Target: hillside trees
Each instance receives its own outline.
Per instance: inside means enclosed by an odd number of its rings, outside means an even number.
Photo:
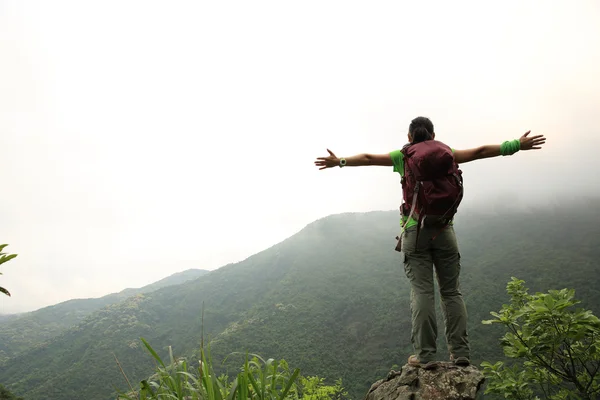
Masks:
[[[0,400],[23,400],[23,398],[22,397],[18,397],[13,394],[4,387],[4,386],[0,384]]]

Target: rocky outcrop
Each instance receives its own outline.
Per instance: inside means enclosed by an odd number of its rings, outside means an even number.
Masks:
[[[482,397],[482,387],[485,379],[483,375],[475,366],[461,367],[449,362],[441,362],[436,366],[426,369],[420,366],[405,365],[400,371],[391,371],[386,378],[373,383],[364,400],[474,400]]]

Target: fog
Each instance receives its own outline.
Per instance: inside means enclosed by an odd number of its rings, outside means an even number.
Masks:
[[[543,149],[461,165],[465,178],[466,196],[460,211],[504,205],[528,209],[598,194],[600,89],[600,3],[594,0],[573,2],[513,1],[494,3],[473,1],[383,2],[308,1],[296,3],[271,1],[175,2],[109,1],[98,3],[75,1],[5,1],[0,2],[0,171],[4,194],[0,199],[0,241],[19,257],[1,266],[0,285],[10,290],[13,297],[0,296],[0,314],[27,311],[73,298],[97,297],[129,287],[139,287],[188,268],[214,269],[243,259],[294,234],[312,221],[334,213],[397,209],[401,201],[400,179],[389,167],[337,168],[320,171],[312,163],[329,148],[342,157],[364,152],[387,153],[404,145],[409,121],[420,114],[432,118],[437,138],[458,149],[515,139],[528,130],[548,137]]]

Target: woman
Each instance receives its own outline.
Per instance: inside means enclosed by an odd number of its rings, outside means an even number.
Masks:
[[[435,268],[441,297],[447,345],[450,353],[450,360],[458,365],[465,366],[470,365],[470,350],[467,331],[467,313],[460,289],[459,281],[460,267],[460,255],[454,230],[451,222],[442,229],[422,223],[418,233],[418,221],[409,214],[403,212],[401,249],[404,256],[404,264],[405,272],[411,284],[411,302],[412,324],[411,341],[416,354],[409,356],[408,363],[414,365],[422,364],[427,368],[435,366],[437,330],[434,297],[433,268]],[[543,135],[528,136],[531,131],[527,131],[521,138],[505,142],[499,145],[487,145],[465,150],[452,150],[456,165],[486,158],[511,155],[521,150],[541,149],[546,140]],[[316,158],[315,164],[320,170],[335,167],[376,165],[381,166],[392,166],[394,171],[404,177],[405,167],[403,150],[396,150],[386,154],[361,154],[340,159],[328,149],[329,156]],[[427,117],[417,117],[410,122],[408,133],[408,140],[411,145],[435,139],[433,123]],[[404,198],[405,203],[411,200]]]

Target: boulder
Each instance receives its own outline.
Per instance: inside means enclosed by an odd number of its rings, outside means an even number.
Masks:
[[[485,379],[482,373],[473,365],[465,367],[457,366],[450,362],[440,362],[434,366],[426,369],[422,366],[404,365],[400,371],[391,371],[386,378],[373,383],[364,400],[473,400],[481,398]]]

